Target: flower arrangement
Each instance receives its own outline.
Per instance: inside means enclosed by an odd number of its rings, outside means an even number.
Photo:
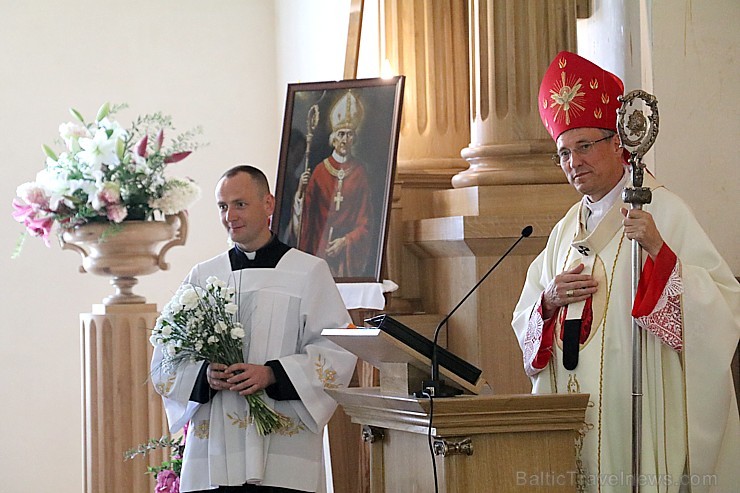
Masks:
[[[103,222],[120,223],[125,220],[147,220],[158,219],[160,215],[175,214],[186,209],[200,197],[200,188],[190,179],[166,177],[164,173],[169,164],[180,162],[200,146],[194,139],[202,130],[197,128],[181,133],[165,145],[164,130],[174,130],[170,116],[157,113],[139,116],[127,130],[111,117],[128,106],[105,103],[99,109],[94,121],[88,123],[77,110],[70,110],[76,121],[61,124],[58,131],[66,149],[57,155],[47,144],[42,147],[46,156],[46,167],[37,174],[35,181],[20,185],[17,189],[17,198],[13,200],[14,218],[25,225],[27,234],[43,238],[48,247],[50,232],[57,226],[62,229],[69,229],[88,222]]]
[[[242,324],[234,319],[238,311],[238,306],[234,303],[235,289],[216,277],[211,275],[206,281],[206,288],[183,283],[157,319],[150,341],[154,346],[162,345],[164,357],[162,363],[162,371],[171,372],[184,361],[205,361],[230,365],[243,362],[243,341],[245,334]],[[249,407],[250,420],[254,423],[258,433],[263,436],[290,425],[289,418],[276,412],[267,405],[261,397],[263,391],[246,396]]]
[[[181,437],[174,438],[165,435],[158,439],[151,439],[145,443],[141,444],[136,448],[126,451],[124,455],[126,460],[130,460],[139,455],[145,456],[154,450],[165,448],[170,449],[170,459],[163,461],[159,466],[153,467],[148,465],[146,473],[154,475],[156,479],[154,493],[179,493],[180,489],[180,478],[187,428],[187,424]]]

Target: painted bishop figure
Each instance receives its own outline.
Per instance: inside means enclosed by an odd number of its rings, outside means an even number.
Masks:
[[[298,248],[326,260],[334,277],[371,277],[373,266],[369,259],[372,246],[369,240],[373,217],[371,197],[366,168],[352,153],[363,118],[363,106],[351,89],[340,97],[330,111],[331,132],[329,142],[333,149],[331,154],[316,165],[313,171],[306,171],[301,177],[294,201],[293,212],[290,227],[298,239]]]

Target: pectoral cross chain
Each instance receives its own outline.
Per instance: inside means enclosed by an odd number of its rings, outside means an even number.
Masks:
[[[336,194],[334,198],[335,206],[335,211],[340,211],[341,204],[344,199],[342,193],[342,189],[343,181],[345,174],[344,170],[340,169],[337,174],[338,182],[337,190]]]

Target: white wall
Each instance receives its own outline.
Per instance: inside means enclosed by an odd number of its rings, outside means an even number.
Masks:
[[[142,278],[136,291],[162,306],[192,264],[218,252],[226,245],[211,200],[214,183],[225,168],[242,160],[273,167],[278,146],[273,130],[277,122],[273,59],[263,55],[274,51],[273,6],[270,2],[171,0],[130,0],[124,1],[74,0],[63,2],[2,2],[0,14],[0,109],[0,146],[4,151],[0,189],[6,213],[0,215],[0,267],[6,276],[0,303],[5,323],[1,326],[0,363],[5,398],[0,409],[0,434],[4,439],[0,469],[4,491],[16,493],[45,491],[82,492],[79,312],[86,312],[112,290],[105,279],[76,272],[80,259],[54,245],[48,250],[38,239],[29,238],[19,259],[8,259],[21,228],[10,216],[10,203],[17,185],[33,178],[44,162],[40,144],[54,144],[58,125],[70,118],[66,108],[73,106],[91,119],[100,104],[106,100],[129,103],[131,109],[119,115],[124,125],[138,114],[160,110],[172,115],[179,130],[202,124],[209,146],[173,167],[173,173],[191,176],[203,187],[204,197],[191,211],[191,238],[187,247],[170,251],[171,271]]]
[[[49,491],[68,493],[82,491],[81,401],[79,315],[113,291],[107,279],[77,272],[79,257],[54,245],[48,250],[39,239],[29,237],[19,259],[9,259],[22,226],[12,219],[10,203],[19,184],[32,180],[44,164],[41,144],[54,145],[58,125],[71,118],[67,110],[71,105],[92,119],[102,101],[127,102],[131,108],[118,116],[124,125],[137,115],[160,110],[172,115],[179,131],[202,124],[209,145],[172,168],[173,174],[193,177],[203,188],[203,197],[190,211],[191,224],[188,245],[169,251],[170,271],[142,277],[134,291],[162,307],[192,265],[225,249],[226,242],[213,202],[213,188],[221,173],[235,163],[248,162],[263,168],[274,183],[278,154],[286,80],[341,78],[348,0],[310,1],[220,0],[214,3],[197,0],[84,0],[19,2],[0,0],[0,146],[2,150],[0,192],[5,213],[0,215],[0,269],[5,275],[0,300],[4,323],[0,326],[0,370],[3,392],[0,408],[0,466],[1,490],[14,493]],[[309,11],[304,17],[292,11],[299,6]],[[323,53],[326,58],[310,61],[316,53]],[[325,60],[332,61],[336,68],[327,68]]]
[[[654,92],[659,101],[660,115],[660,132],[655,151],[658,178],[687,202],[719,251],[729,263],[735,275],[740,277],[740,199],[740,166],[738,162],[738,148],[740,143],[740,3],[736,0],[706,0],[690,2],[668,2],[656,0],[652,2],[652,33]]]
[[[623,78],[626,91],[641,88],[657,96],[660,117],[659,137],[645,160],[658,179],[686,201],[736,276],[740,276],[740,229],[737,218],[740,214],[740,202],[737,197],[740,186],[740,168],[737,164],[737,150],[740,133],[740,99],[737,94],[740,83],[740,31],[736,28],[740,20],[740,3],[736,0],[668,1],[644,0],[629,2],[618,0],[594,0],[592,17],[578,22],[579,53]]]

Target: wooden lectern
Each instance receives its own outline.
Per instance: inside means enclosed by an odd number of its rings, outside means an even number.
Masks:
[[[588,398],[587,394],[519,395],[475,394],[479,391],[490,391],[481,378],[472,386],[448,367],[439,370],[468,394],[447,398],[435,398],[431,408],[429,399],[410,396],[423,372],[419,369],[430,364],[422,347],[410,347],[382,330],[369,329],[335,329],[324,331],[326,337],[380,368],[381,386],[327,390],[354,422],[363,425],[363,439],[370,444],[370,493],[434,492],[433,451],[440,493],[472,493],[540,491],[557,492],[575,492],[577,480],[575,442],[584,423]],[[383,372],[393,372],[394,378],[384,378]],[[431,432],[429,427],[430,409],[432,414]],[[432,443],[430,448],[428,435],[430,431]],[[413,365],[408,359],[415,358]]]

